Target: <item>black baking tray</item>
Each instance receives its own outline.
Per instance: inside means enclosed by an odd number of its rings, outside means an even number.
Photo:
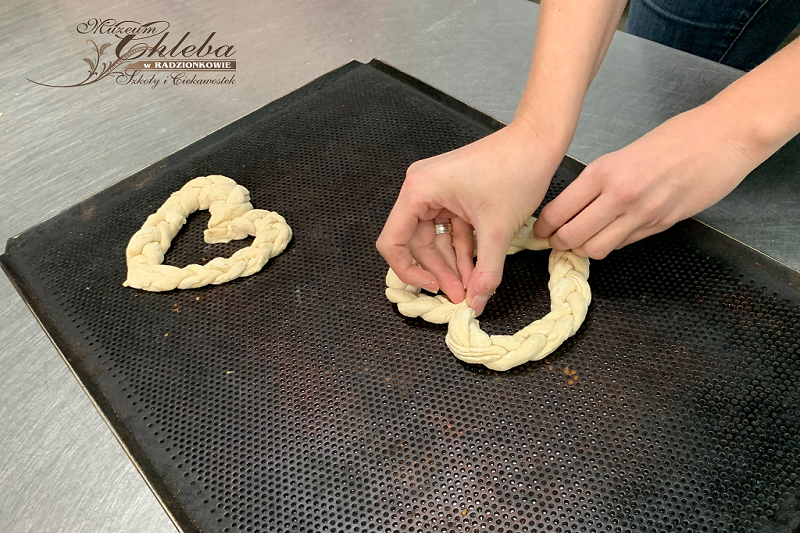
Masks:
[[[180,531],[273,532],[517,531],[592,532],[795,531],[800,521],[800,355],[800,274],[692,219],[591,264],[593,301],[582,329],[545,360],[500,373],[456,361],[444,344],[445,327],[401,317],[383,295],[386,266],[373,247],[410,163],[466,144],[501,128],[503,124],[375,59],[367,65],[353,62],[256,111],[9,240],[0,263]],[[226,174],[250,190],[255,207],[279,211],[295,231],[291,245],[256,275],[219,286],[154,294],[123,287],[126,243],[147,217],[191,177]],[[481,321],[486,332],[508,334],[548,312],[547,251],[510,255],[503,282]],[[166,264],[182,265],[232,253],[249,241],[207,246],[201,238],[208,212],[193,214],[167,254]],[[584,168],[568,156],[557,171],[546,199],[550,200]]]

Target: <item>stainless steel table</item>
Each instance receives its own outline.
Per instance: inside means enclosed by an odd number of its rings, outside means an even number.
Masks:
[[[524,0],[405,0],[290,0],[168,3],[159,2],[7,0],[0,4],[0,113],[0,184],[0,239],[4,240],[351,59],[367,61],[376,56],[506,122],[511,119],[524,83],[535,34],[537,6]],[[0,532],[169,532],[174,528],[7,279],[2,276],[0,290]],[[671,116],[706,101],[741,74],[734,70],[623,34],[618,34],[589,94],[570,154],[586,162],[628,143]],[[108,80],[87,87],[56,89],[34,85],[24,78],[51,83],[74,83],[85,70],[81,61],[88,49],[75,26],[97,16],[140,21],[167,20],[176,32],[205,36],[214,31],[220,43],[234,44],[238,63],[235,85],[216,86],[122,87]],[[796,268],[800,266],[800,146],[797,138],[756,171],[730,197],[697,218]]]

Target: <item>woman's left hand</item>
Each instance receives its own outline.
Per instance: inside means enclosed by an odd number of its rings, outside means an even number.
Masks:
[[[756,144],[735,126],[733,110],[713,100],[706,104],[676,116],[624,148],[601,157],[592,163],[556,198],[544,207],[534,227],[535,236],[549,239],[552,247],[557,250],[573,249],[577,254],[601,260],[612,251],[661,231],[709,207],[727,195],[765,158]]]

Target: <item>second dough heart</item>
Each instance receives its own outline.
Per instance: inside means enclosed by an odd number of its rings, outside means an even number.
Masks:
[[[220,284],[239,277],[249,276],[261,270],[268,260],[282,252],[292,237],[292,231],[282,216],[277,213],[253,208],[248,190],[226,176],[210,175],[193,179],[172,195],[144,224],[132,237],[126,250],[128,275],[123,285],[154,292],[201,287],[210,284]],[[212,214],[203,236],[206,243],[222,243],[251,236],[256,237],[250,246],[239,250],[228,258],[217,257],[204,265],[192,264],[182,268],[163,265],[164,255],[191,213],[206,208]]]

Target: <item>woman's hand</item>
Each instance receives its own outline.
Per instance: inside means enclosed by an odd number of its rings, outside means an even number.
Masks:
[[[608,48],[626,0],[604,0],[593,2],[578,0],[543,0],[539,13],[536,40],[528,79],[513,122],[502,130],[460,149],[415,163],[408,169],[406,180],[377,243],[377,248],[402,281],[432,291],[441,290],[454,302],[465,300],[478,313],[482,312],[488,299],[500,282],[508,246],[514,234],[539,205],[574,133],[584,96]],[[435,235],[435,223],[452,223],[452,234]],[[477,233],[478,258],[473,270],[472,229]]]
[[[565,143],[548,140],[523,121],[515,121],[504,129],[459,149],[414,163],[408,169],[406,179],[376,245],[379,251],[402,281],[435,292],[440,289],[455,303],[465,300],[478,313],[482,312],[489,297],[501,281],[506,252],[514,234],[540,204],[566,148]],[[452,234],[435,234],[434,224],[448,222],[452,223]],[[477,235],[478,250],[477,263],[473,266],[473,227]]]
[[[536,237],[548,238],[552,248],[559,250],[571,249],[577,253],[595,259],[602,259],[612,251],[661,231],[713,205],[733,190],[767,155],[760,154],[757,146],[733,124],[731,110],[713,100],[706,104],[676,116],[621,150],[605,155],[592,163],[555,199],[544,208],[534,227]]]

